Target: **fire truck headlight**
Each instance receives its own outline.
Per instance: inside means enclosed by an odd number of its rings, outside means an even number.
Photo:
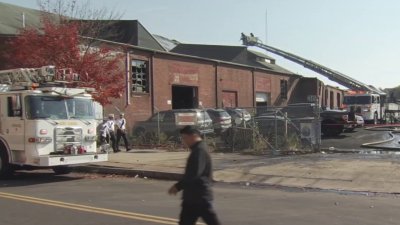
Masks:
[[[85,136],[85,141],[92,142],[97,140],[97,136]]]

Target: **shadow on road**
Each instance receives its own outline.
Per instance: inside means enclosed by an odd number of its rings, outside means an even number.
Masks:
[[[18,171],[10,178],[0,180],[0,191],[2,187],[15,187],[28,186],[41,184],[52,183],[64,182],[78,180],[83,179],[83,177],[76,176],[60,175],[56,175],[52,173],[48,172],[28,171]]]

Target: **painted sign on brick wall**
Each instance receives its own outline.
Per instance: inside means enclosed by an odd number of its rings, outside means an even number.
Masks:
[[[177,64],[172,64],[168,66],[168,67],[170,79],[170,83],[173,84],[191,85],[196,86],[198,85],[199,77],[199,72],[197,67],[183,65]]]

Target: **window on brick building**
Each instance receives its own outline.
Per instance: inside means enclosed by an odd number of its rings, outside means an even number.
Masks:
[[[149,85],[148,80],[149,76],[148,63],[147,61],[136,60],[132,60],[131,66],[132,76],[132,93],[148,93],[149,91]]]
[[[287,99],[288,85],[288,81],[286,80],[281,80],[280,83],[280,95],[282,99]]]

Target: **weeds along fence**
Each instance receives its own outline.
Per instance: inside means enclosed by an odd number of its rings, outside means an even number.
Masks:
[[[319,150],[321,141],[321,128],[319,110],[317,106],[313,104],[301,104],[282,107],[266,107],[244,108],[235,113],[231,113],[230,125],[224,125],[222,130],[220,123],[217,128],[216,122],[211,119],[204,108],[196,113],[197,121],[196,125],[204,134],[204,138],[213,150],[230,152],[251,151],[258,153],[268,153],[285,154],[285,152],[310,152]],[[195,115],[190,113],[180,115],[180,117],[175,114],[171,113],[160,112],[155,114],[147,121],[139,122],[134,128],[131,140],[136,147],[152,148],[159,147],[172,150],[182,148],[179,133],[179,128],[185,125],[193,125],[191,122]]]
[[[319,112],[318,108],[313,104],[304,104],[300,105],[295,105],[284,107],[270,107],[244,108],[252,116],[246,118],[243,114],[242,118],[244,118],[240,124],[240,120],[236,121],[231,129],[225,133],[226,137],[223,138],[232,151],[241,151],[245,149],[251,149],[259,153],[268,152],[282,154],[286,152],[304,152],[319,151],[321,142],[321,126]]]

